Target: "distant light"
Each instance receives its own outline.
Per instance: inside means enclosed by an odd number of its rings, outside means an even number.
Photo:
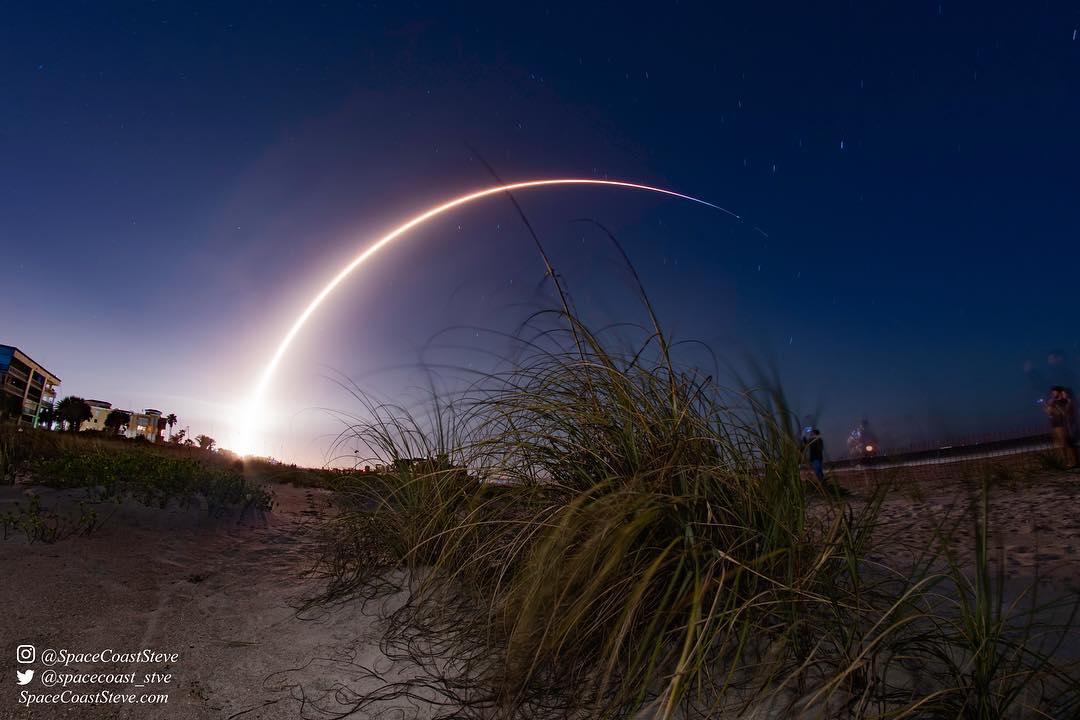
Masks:
[[[865,448],[866,452],[873,452],[874,450],[874,446],[872,445],[866,445]]]

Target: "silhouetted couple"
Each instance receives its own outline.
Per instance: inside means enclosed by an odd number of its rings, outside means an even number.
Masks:
[[[1078,436],[1077,405],[1071,390],[1063,386],[1053,386],[1044,405],[1044,409],[1049,418],[1054,443],[1066,468],[1071,469],[1077,469],[1080,465],[1077,448]]]

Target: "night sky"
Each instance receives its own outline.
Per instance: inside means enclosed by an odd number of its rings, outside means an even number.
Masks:
[[[0,234],[5,302],[0,343],[15,344],[63,379],[62,391],[131,408],[158,407],[228,446],[261,365],[311,295],[370,240],[426,206],[493,182],[471,146],[505,179],[570,176],[622,179],[671,187],[729,208],[744,221],[681,201],[608,188],[542,190],[518,195],[585,316],[598,324],[644,321],[625,267],[600,233],[576,221],[587,216],[608,225],[625,245],[665,323],[678,339],[704,341],[726,363],[774,363],[801,412],[813,414],[835,455],[845,433],[865,415],[889,445],[1042,425],[1035,399],[1048,382],[1071,381],[1080,355],[1076,276],[1080,253],[1080,6],[1042,3],[677,3],[466,6],[446,3],[63,3],[8,4],[0,21]],[[448,216],[390,248],[349,280],[304,330],[271,387],[266,449],[284,457],[319,464],[336,425],[323,409],[358,410],[331,378],[342,372],[368,391],[393,400],[423,382],[420,363],[466,368],[498,344],[483,330],[511,328],[532,310],[552,303],[542,263],[509,202],[497,197]],[[713,373],[712,359],[688,345],[683,361]]]

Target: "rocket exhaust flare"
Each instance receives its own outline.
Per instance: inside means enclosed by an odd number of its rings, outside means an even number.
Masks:
[[[726,209],[701,199],[664,188],[623,181],[580,178],[558,178],[514,182],[490,187],[462,195],[425,210],[401,224],[366,248],[335,275],[315,296],[303,310],[280,341],[274,353],[263,369],[242,417],[244,422],[249,424],[256,421],[259,416],[263,396],[278,366],[295,338],[310,317],[330,294],[357,268],[378,251],[415,228],[453,209],[496,194],[543,187],[573,185],[589,185],[633,189],[675,197],[713,208],[739,219],[738,215]],[[254,451],[250,429],[247,435],[242,438],[237,452],[248,453]]]

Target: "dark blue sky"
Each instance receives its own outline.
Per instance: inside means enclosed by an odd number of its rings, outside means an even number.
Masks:
[[[580,302],[597,321],[641,320],[625,275],[603,238],[572,221],[589,215],[618,232],[666,321],[679,338],[705,340],[724,358],[772,357],[801,408],[813,411],[833,443],[865,412],[893,443],[1040,423],[1024,362],[1051,378],[1046,355],[1057,349],[1074,370],[1078,347],[1076,270],[1080,257],[1080,7],[1062,3],[686,3],[459,6],[413,3],[24,3],[5,8],[0,25],[0,241],[9,309],[0,328],[0,342],[16,344],[64,379],[63,390],[128,406],[173,409],[193,427],[227,439],[259,367],[308,296],[377,233],[429,204],[491,181],[465,147],[472,144],[508,179],[580,175],[663,184],[731,208],[745,223],[678,202],[612,191],[552,191],[520,196]],[[324,426],[303,408],[351,406],[325,378],[332,367],[392,396],[406,379],[384,369],[414,363],[431,335],[454,324],[505,327],[539,301],[543,269],[508,204],[497,200],[441,220],[357,275],[303,334],[277,385],[276,449],[295,458],[317,460]]]

